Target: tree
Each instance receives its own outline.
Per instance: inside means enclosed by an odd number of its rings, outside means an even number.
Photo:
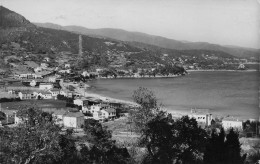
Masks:
[[[225,156],[226,161],[224,161],[228,164],[243,164],[244,161],[246,157],[246,155],[243,155],[242,158],[240,154],[241,150],[241,145],[239,141],[239,136],[238,132],[235,132],[232,127],[226,137],[225,146],[225,151],[226,149]]]
[[[141,144],[145,146],[148,153],[145,157],[143,163],[155,163],[153,164],[160,163],[171,164],[175,161],[177,163],[184,163],[189,164],[198,163],[202,163],[203,155],[205,148],[205,143],[207,139],[207,135],[206,131],[198,127],[197,123],[195,119],[190,119],[187,115],[175,121],[170,117],[172,116],[167,116],[163,113],[159,113],[157,116],[148,122],[146,127],[142,131]]]
[[[134,91],[133,98],[136,103],[140,105],[140,107],[130,113],[130,118],[132,123],[133,121],[135,128],[135,129],[138,133],[148,122],[148,121],[155,117],[158,112],[160,111],[159,107],[157,103],[157,99],[153,92],[149,90],[146,88],[140,87],[140,88]]]
[[[201,163],[203,160],[203,154],[205,150],[207,138],[208,138],[206,131],[200,127],[198,125],[197,121],[193,118],[190,119],[188,116],[183,116],[183,117],[179,119],[173,124],[173,128],[175,132],[174,136],[177,136],[177,142],[176,146],[178,150],[177,157],[177,162],[185,163],[186,164]]]
[[[104,128],[98,121],[91,119],[85,120],[85,124],[84,129],[86,135],[85,139],[90,143],[93,145],[90,147],[83,146],[81,150],[81,152],[82,158],[89,162],[86,163],[112,164],[122,164],[127,163],[130,157],[128,152],[126,148],[119,148],[115,145],[115,141],[113,139],[112,141],[112,136],[111,131],[108,131],[105,126]]]
[[[240,149],[241,144],[239,143],[239,139],[238,134],[236,131],[235,133],[233,129],[230,129],[229,134],[225,135],[224,129],[222,128],[220,133],[218,135],[217,133],[213,131],[208,141],[204,157],[204,163],[207,164],[240,164],[244,163],[246,157],[245,155],[241,156],[240,153],[241,147]]]
[[[217,164],[224,163],[225,147],[224,142],[225,144],[225,133],[223,128],[222,128],[219,134],[215,131],[215,129],[212,131],[211,136],[208,140],[205,153],[204,156],[204,163],[207,164]]]
[[[62,157],[62,152],[60,148],[59,142],[58,142],[60,134],[59,135],[60,129],[54,123],[51,119],[48,114],[41,113],[40,111],[32,108],[28,109],[25,109],[18,113],[19,117],[23,117],[26,123],[20,124],[16,127],[3,129],[0,135],[1,147],[0,152],[2,160],[3,158],[3,163],[26,163],[24,164],[31,163],[52,163]]]
[[[143,163],[154,163],[154,164],[158,163],[171,164],[176,156],[176,151],[177,151],[174,146],[176,142],[176,138],[173,133],[173,125],[172,127],[173,120],[166,117],[165,117],[163,113],[162,115],[158,115],[147,123],[147,128],[142,129],[142,135],[140,144],[146,147],[148,153],[145,157],[143,161]]]
[[[6,116],[4,112],[0,111],[0,121],[3,120],[7,119],[6,118]]]

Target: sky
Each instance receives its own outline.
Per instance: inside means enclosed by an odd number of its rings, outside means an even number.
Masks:
[[[166,37],[171,39],[196,42],[206,42],[224,45],[230,45],[254,48],[260,48],[260,0],[0,0],[2,5],[26,17],[29,21],[43,23],[48,22],[63,25],[76,25],[94,29],[99,28],[114,28],[123,29],[129,31],[134,31]]]

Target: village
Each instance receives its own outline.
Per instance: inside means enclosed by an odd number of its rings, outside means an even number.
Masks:
[[[5,118],[1,120],[1,126],[9,125],[13,126],[26,121],[19,118],[16,114],[20,107],[24,107],[20,104],[35,104],[40,109],[45,112],[51,113],[57,124],[65,128],[79,129],[82,128],[86,119],[94,119],[103,122],[114,121],[115,119],[122,118],[126,119],[130,110],[137,110],[139,105],[132,102],[126,102],[114,99],[110,99],[106,97],[91,96],[88,92],[88,86],[86,82],[78,81],[64,80],[64,73],[58,70],[57,73],[51,73],[47,76],[39,78],[37,74],[21,74],[13,79],[6,80],[1,82],[1,96],[0,111],[5,114]],[[226,130],[233,128],[241,131],[245,128],[244,123],[246,121],[230,116],[219,119],[213,116],[209,109],[191,109],[189,116],[191,118],[195,118],[199,125],[204,128],[217,124],[221,125]],[[87,72],[82,72],[82,77],[91,77]],[[70,71],[70,65],[65,63],[64,68]],[[256,134],[251,132],[251,136],[257,136],[260,130],[256,130]],[[41,69],[48,68],[45,64],[41,64]],[[250,118],[249,122],[256,122],[258,121]],[[173,113],[173,117],[181,117],[179,116],[175,116]]]

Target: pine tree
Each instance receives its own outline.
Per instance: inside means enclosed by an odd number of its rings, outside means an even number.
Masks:
[[[238,133],[233,130],[233,129],[234,128],[230,129],[229,133],[226,137],[225,146],[225,163],[228,164],[243,164],[243,162],[245,159],[245,154],[242,158],[240,154],[241,150],[240,146],[241,146],[240,142],[239,141],[239,137]]]

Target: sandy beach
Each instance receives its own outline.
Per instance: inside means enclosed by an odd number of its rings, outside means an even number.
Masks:
[[[137,103],[130,101],[123,100],[109,97],[108,96],[104,96],[99,94],[93,93],[89,91],[86,89],[80,88],[78,87],[74,90],[78,93],[85,97],[91,97],[102,100],[102,101],[107,102],[111,102],[120,103],[131,106],[131,107],[135,107],[140,106]]]

